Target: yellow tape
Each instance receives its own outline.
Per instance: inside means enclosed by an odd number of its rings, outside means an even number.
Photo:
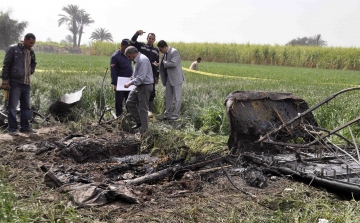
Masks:
[[[261,78],[245,77],[233,76],[218,74],[210,73],[199,71],[193,70],[186,68],[182,67],[182,69],[188,72],[196,73],[208,76],[216,77],[220,77],[222,78],[226,77],[226,78],[243,79],[259,80],[274,81],[278,81],[276,80]]]

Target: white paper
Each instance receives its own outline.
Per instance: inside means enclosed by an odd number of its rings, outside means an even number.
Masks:
[[[118,77],[116,90],[119,91],[130,91],[136,87],[133,85],[129,86],[129,88],[124,88],[124,84],[125,84],[131,81],[131,79],[126,77]]]
[[[76,92],[72,93],[67,93],[63,95],[60,99],[60,101],[66,103],[66,104],[70,104],[74,103],[78,101],[80,101],[80,98],[81,100],[83,90],[87,87],[85,85],[82,89]]]

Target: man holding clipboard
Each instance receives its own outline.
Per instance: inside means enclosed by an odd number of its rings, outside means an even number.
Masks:
[[[125,54],[129,59],[135,63],[134,70],[132,78],[129,82],[124,84],[124,88],[128,88],[131,86],[136,86],[131,91],[128,98],[126,102],[127,107],[129,112],[133,118],[136,124],[131,128],[134,129],[140,128],[140,135],[144,134],[148,128],[148,111],[149,101],[150,95],[153,90],[154,79],[150,61],[147,57],[139,52],[136,47],[131,46],[126,49]]]
[[[114,53],[111,58],[110,64],[111,70],[111,84],[114,85],[115,97],[115,103],[116,115],[117,117],[123,114],[123,102],[126,102],[127,99],[129,94],[129,90],[128,89],[124,90],[117,88],[118,82],[119,77],[130,78],[132,75],[132,69],[131,62],[124,54],[127,47],[131,45],[131,41],[128,39],[123,39],[120,46],[119,50]],[[119,85],[122,86],[124,85]]]

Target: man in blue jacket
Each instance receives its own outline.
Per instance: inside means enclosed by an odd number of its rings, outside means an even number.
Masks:
[[[29,121],[31,117],[30,98],[30,76],[35,72],[36,62],[35,54],[32,48],[35,44],[36,40],[35,34],[29,33],[25,35],[24,40],[18,44],[12,45],[8,48],[4,59],[2,71],[2,83],[1,88],[9,90],[8,115],[8,131],[10,135],[15,136],[19,135],[18,130],[18,125],[16,117],[18,103],[20,100],[20,112],[21,116],[20,121],[20,132],[27,133],[36,133],[36,131],[31,128]]]
[[[131,43],[129,39],[123,39],[120,46],[120,49],[113,54],[111,58],[110,64],[111,70],[111,83],[114,87],[115,95],[115,103],[116,117],[120,116],[123,112],[123,103],[125,103],[128,97],[130,91],[116,91],[118,77],[131,77],[132,75],[132,70],[131,61],[126,57],[124,53],[127,47],[131,45]]]

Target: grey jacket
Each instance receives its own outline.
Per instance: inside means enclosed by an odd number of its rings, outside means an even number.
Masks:
[[[164,58],[163,56],[162,60],[161,58],[159,71],[163,85],[166,86],[166,83],[168,79],[172,87],[173,86],[181,85],[185,81],[185,77],[182,68],[180,53],[175,48],[169,47],[168,52],[166,56],[166,60],[163,65],[162,61]]]
[[[2,80],[9,80],[10,83],[15,82],[20,83],[24,83],[25,73],[25,55],[24,50],[25,50],[22,43],[18,43],[10,46],[7,51],[4,59],[2,71],[2,77],[1,75]],[[35,71],[36,64],[36,59],[34,51],[31,49],[30,53],[31,57],[31,62],[30,66],[31,73],[32,75]]]

